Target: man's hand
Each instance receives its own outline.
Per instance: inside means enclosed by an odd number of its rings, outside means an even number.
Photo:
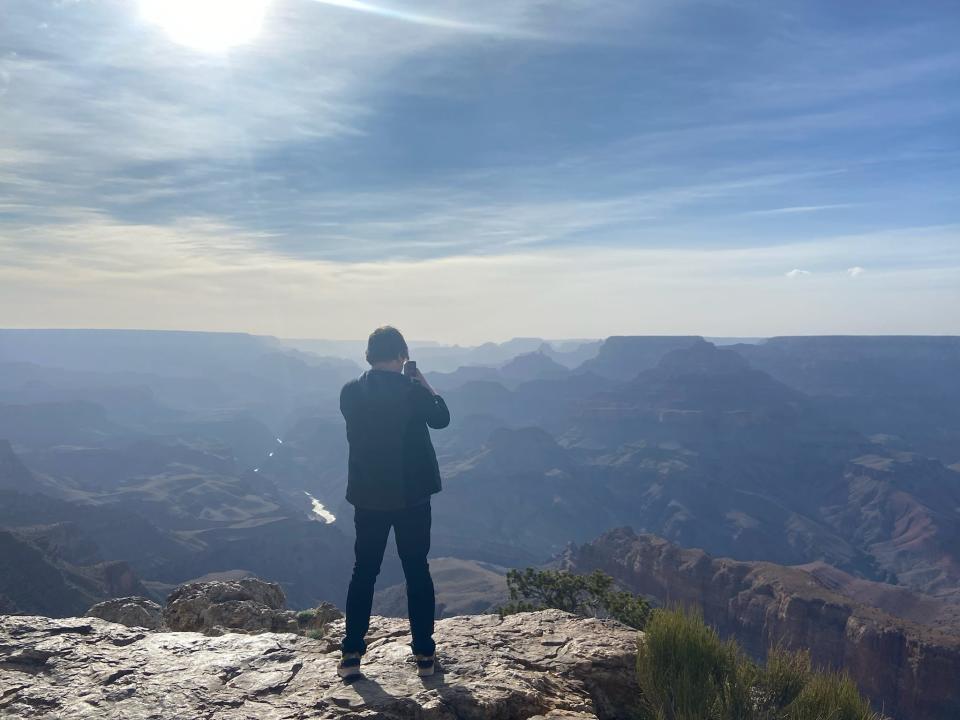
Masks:
[[[416,373],[412,379],[419,383],[431,393],[431,395],[437,395],[436,391],[432,387],[428,382],[418,367]]]

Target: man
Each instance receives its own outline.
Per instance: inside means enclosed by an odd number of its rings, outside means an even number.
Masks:
[[[391,527],[406,580],[409,619],[412,636],[412,649],[420,676],[433,675],[435,648],[433,637],[435,606],[434,588],[427,559],[430,544],[431,512],[430,497],[441,489],[439,466],[427,427],[441,430],[451,422],[445,401],[434,391],[419,370],[403,369],[410,356],[403,335],[393,327],[380,327],[369,336],[366,358],[372,368],[343,387],[339,404],[346,423],[349,452],[347,500],[355,507],[355,563],[348,593],[346,609],[346,630],[338,672],[346,680],[360,675],[360,662],[366,648],[364,637],[368,630],[375,584]]]

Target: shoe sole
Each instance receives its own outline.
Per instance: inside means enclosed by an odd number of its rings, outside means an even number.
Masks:
[[[359,667],[352,667],[350,668],[338,668],[337,671],[338,676],[343,679],[353,679],[361,676],[362,672]]]

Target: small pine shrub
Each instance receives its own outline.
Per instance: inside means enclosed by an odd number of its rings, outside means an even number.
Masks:
[[[612,618],[638,629],[643,628],[650,611],[650,606],[643,598],[628,592],[615,589],[613,578],[600,571],[587,575],[579,575],[566,571],[540,570],[532,567],[521,570],[510,570],[507,575],[507,583],[511,601],[498,609],[501,616],[522,612],[553,608],[583,616]]]
[[[306,637],[316,640],[323,639],[325,635],[324,630],[320,629],[313,629],[309,630],[305,633]]]
[[[627,591],[611,590],[605,591],[600,604],[604,615],[617,620],[630,627],[637,629],[643,629],[651,612],[651,608],[648,602],[642,598]]]

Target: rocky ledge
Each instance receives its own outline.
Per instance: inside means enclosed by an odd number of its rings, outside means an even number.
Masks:
[[[343,631],[342,619],[329,624],[322,640],[284,633],[206,635],[193,632],[151,632],[90,617],[59,619],[31,616],[0,616],[0,718],[138,719],[201,718],[209,720],[339,718],[439,719],[630,718],[638,693],[635,678],[637,632],[615,622],[579,618],[554,610],[501,617],[488,615],[462,616],[437,622],[438,672],[433,678],[418,679],[410,656],[406,621],[374,617],[363,678],[347,685],[336,676],[337,646]]]

